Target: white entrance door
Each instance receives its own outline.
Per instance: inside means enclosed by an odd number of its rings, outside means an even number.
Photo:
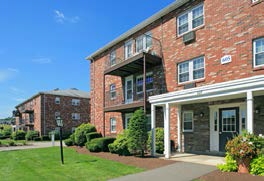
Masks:
[[[133,76],[129,76],[125,78],[125,103],[129,103],[133,102]]]

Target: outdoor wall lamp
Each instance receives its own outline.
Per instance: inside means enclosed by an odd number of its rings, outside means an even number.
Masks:
[[[204,113],[202,112],[200,112],[199,116],[202,117],[204,117]]]
[[[260,113],[260,108],[258,107],[255,108],[255,113],[258,114]]]
[[[57,126],[60,128],[60,145],[61,159],[61,163],[64,164],[63,153],[62,138],[62,133],[63,121],[59,115],[56,119]]]

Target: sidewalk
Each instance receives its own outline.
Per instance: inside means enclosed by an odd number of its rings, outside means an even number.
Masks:
[[[136,174],[130,175],[129,175],[110,180],[113,181],[134,181],[136,180],[145,181],[190,181],[201,176],[216,170],[216,167],[214,166],[200,164],[187,162],[175,162],[177,163],[173,164],[163,167]]]
[[[21,146],[14,146],[4,147],[0,147],[0,151],[7,151],[16,150],[27,149],[38,148],[51,147],[53,146],[51,141],[46,141],[44,142],[27,142],[27,145]],[[55,141],[54,144],[54,146],[60,146],[60,142],[59,141]]]

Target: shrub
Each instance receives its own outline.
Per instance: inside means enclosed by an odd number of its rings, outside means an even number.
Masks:
[[[87,142],[89,142],[93,139],[102,137],[102,134],[97,132],[90,132],[92,133],[88,133],[87,132],[86,137]]]
[[[39,136],[39,132],[37,131],[28,131],[25,136],[26,140],[35,140],[33,139]]]
[[[14,141],[13,140],[9,140],[8,143],[9,146],[15,146],[16,145]]]
[[[19,130],[12,133],[12,138],[15,140],[25,140],[25,135],[26,135],[25,131],[21,130]]]
[[[225,157],[225,162],[226,162],[225,164],[221,164],[217,165],[217,168],[222,171],[227,172],[236,172],[237,170],[238,169],[236,160],[228,153],[227,153]]]
[[[9,125],[0,125],[0,127],[3,129],[0,129],[0,139],[3,139],[10,138],[12,133],[12,127]]]
[[[41,135],[41,140],[44,141],[49,141],[50,139],[48,135],[43,135],[42,137]]]
[[[128,143],[127,130],[124,130],[124,132],[120,134],[118,134],[116,140],[112,143],[108,145],[109,151],[112,153],[114,153],[125,156],[131,155],[131,154],[128,149]]]
[[[41,137],[34,137],[33,140],[36,141],[41,141]]]
[[[155,140],[156,152],[162,154],[163,154],[164,150],[164,128],[156,128],[155,131],[155,138],[156,138]],[[151,150],[152,146],[152,132],[150,131],[148,135],[148,149]]]
[[[73,140],[70,138],[66,139],[65,138],[64,142],[66,146],[73,146],[74,144]]]
[[[250,164],[250,173],[256,175],[264,176],[264,155],[261,155],[257,157],[252,160]]]
[[[84,123],[82,124],[78,127],[76,129],[74,135],[75,140],[74,141],[76,145],[80,146],[84,146],[87,141],[86,138],[86,134],[92,132],[96,132],[96,129],[94,125],[93,127],[93,125],[89,123],[85,124]]]
[[[140,110],[135,111],[132,117],[129,122],[128,129],[128,148],[131,153],[134,153],[141,152],[141,156],[144,157],[144,153],[146,149],[147,145],[148,136],[147,129],[147,119],[142,109],[138,109]]]
[[[109,144],[114,142],[115,138],[107,137],[103,137],[105,138],[97,138],[93,139],[89,142],[86,143],[86,147],[89,151],[94,152],[98,152],[102,151],[105,152],[109,152],[108,144],[109,146]]]

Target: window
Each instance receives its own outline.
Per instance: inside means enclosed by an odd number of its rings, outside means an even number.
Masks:
[[[204,24],[204,15],[203,4],[201,4],[188,11],[181,15],[177,18],[178,31],[178,35],[181,35],[194,29]]]
[[[60,116],[60,112],[55,112],[55,119]]]
[[[178,79],[179,83],[191,81],[199,79],[204,78],[204,57],[199,57],[194,59],[178,64]]]
[[[116,131],[116,119],[114,118],[110,118],[110,131],[113,133],[117,132]]]
[[[116,85],[115,84],[111,84],[110,87],[110,99],[112,100],[116,98]]]
[[[153,88],[153,74],[154,73],[150,72],[146,74],[146,90],[152,90]],[[138,94],[143,92],[143,75],[139,75],[141,76],[137,76],[136,81],[136,89]]]
[[[126,59],[130,58],[133,54],[133,44],[131,39],[130,41],[126,42],[125,45],[125,59]]]
[[[186,132],[192,132],[193,130],[193,112],[191,111],[185,111],[187,112],[183,112],[183,131]]]
[[[254,58],[253,56],[254,62],[254,67],[263,66],[264,64],[264,38],[260,38],[255,40],[254,39],[253,46],[253,52],[254,56],[253,54]]]
[[[110,66],[112,66],[116,64],[116,52],[114,51],[113,50],[110,54]]]
[[[72,119],[75,120],[80,120],[80,113],[72,113]]]
[[[56,97],[55,100],[55,104],[60,104],[60,97]]]
[[[141,36],[136,39],[136,52],[139,53],[146,49],[151,47],[152,45],[152,37],[151,32],[149,32]]]
[[[259,2],[259,0],[252,0],[252,4],[253,3]]]
[[[72,99],[72,105],[77,106],[81,105],[80,104],[80,100],[78,99]]]

